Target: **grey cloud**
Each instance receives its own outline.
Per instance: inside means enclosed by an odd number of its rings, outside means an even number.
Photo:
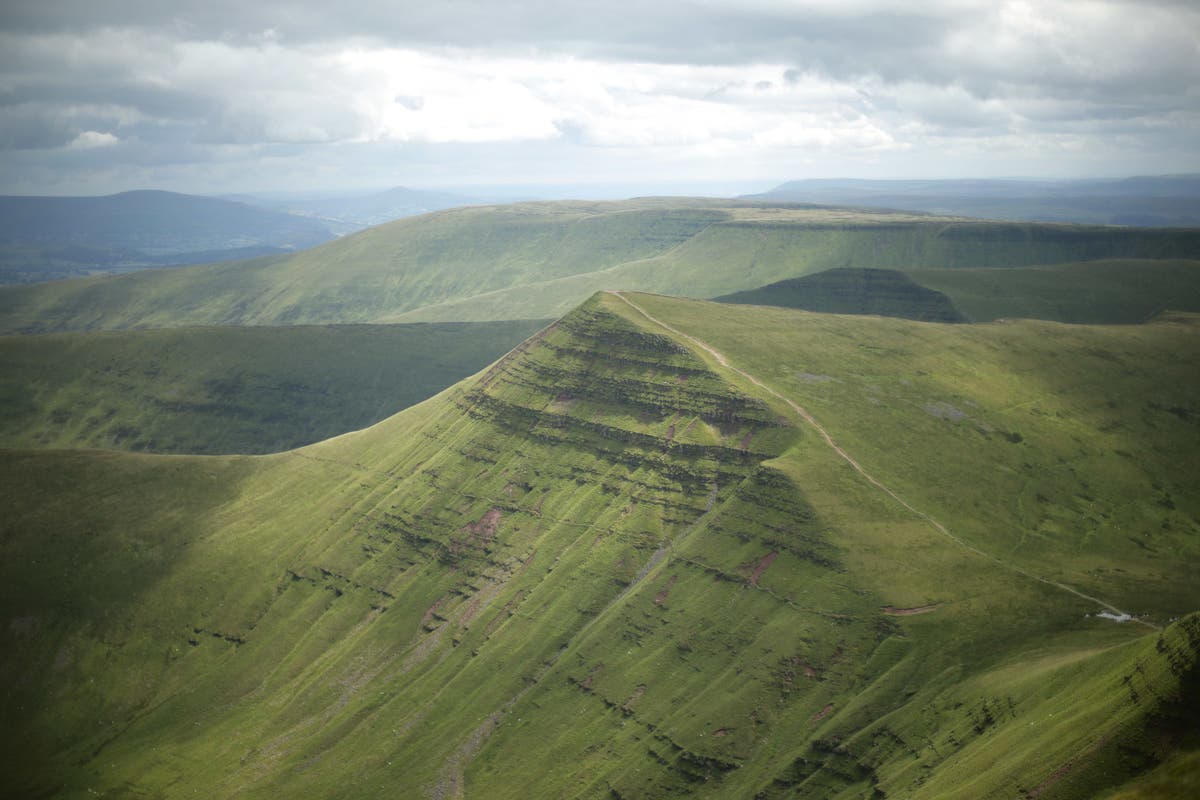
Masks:
[[[59,147],[65,145],[74,139],[83,130],[66,116],[56,110],[25,105],[5,108],[0,117],[0,150],[22,150]]]
[[[934,136],[963,137],[1113,133],[1170,142],[1175,152],[1196,151],[1185,139],[1195,132],[1200,105],[1200,10],[1189,0],[1029,5],[1040,12],[1098,13],[1099,22],[1058,33],[1000,36],[1001,3],[980,0],[928,3],[741,2],[737,0],[524,0],[428,0],[336,6],[324,0],[174,0],[6,0],[0,12],[0,150],[59,149],[87,130],[118,135],[124,144],[69,155],[80,165],[206,163],[228,158],[314,159],[321,142],[359,140],[368,121],[323,75],[313,58],[358,46],[390,45],[421,50],[529,57],[570,56],[586,59],[696,65],[772,65],[772,79],[669,90],[684,99],[734,104],[775,103],[786,113],[786,93],[813,79],[853,86],[859,97],[837,101],[893,130],[912,127]],[[430,116],[434,92],[416,83],[393,99],[398,106]],[[578,119],[555,121],[561,148],[596,145]],[[201,62],[180,73],[181,52]],[[453,149],[413,149],[403,151],[427,157]]]

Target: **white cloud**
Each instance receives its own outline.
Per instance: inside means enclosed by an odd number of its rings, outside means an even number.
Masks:
[[[78,150],[83,150],[108,147],[118,144],[121,140],[111,133],[88,130],[82,132],[73,140],[67,145],[67,149]]]

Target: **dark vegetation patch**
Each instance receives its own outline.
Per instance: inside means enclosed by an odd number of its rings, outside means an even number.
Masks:
[[[966,320],[943,293],[921,286],[904,273],[897,270],[837,268],[797,278],[785,280],[755,289],[713,298],[719,302],[787,307],[819,312],[849,314],[869,314],[939,322],[961,322]]]

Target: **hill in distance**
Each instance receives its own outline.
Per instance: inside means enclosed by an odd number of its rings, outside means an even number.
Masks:
[[[458,209],[392,222],[292,255],[103,278],[0,289],[0,332],[17,333],[140,327],[460,321],[555,318],[598,291],[613,287],[711,298],[833,268],[1007,268],[1101,259],[1194,259],[1200,251],[1200,231],[985,222],[890,212],[697,199],[647,198],[633,201],[528,203]]]
[[[520,797],[791,797],[1082,798],[1176,782],[1195,763],[1200,545],[1198,319],[1176,313],[1139,326],[1084,327],[1041,322],[954,326],[627,294],[599,294],[477,375],[371,428],[288,453],[256,457],[196,457],[69,451],[10,451],[0,465],[0,610],[2,733],[12,794],[76,797],[93,792],[161,796]]]
[[[230,260],[307,248],[333,239],[333,233],[318,221],[225,200],[160,191],[134,191],[100,197],[0,197],[0,282],[11,283],[51,280],[105,272],[124,272],[152,267]]]
[[[478,204],[480,200],[463,195],[445,192],[394,187],[385,191],[366,193],[272,193],[260,195],[237,195],[230,198],[290,214],[315,218],[341,235],[398,219],[456,207]]]
[[[992,219],[1116,225],[1200,227],[1200,175],[1138,177],[1115,180],[1071,180],[1049,181],[1009,180],[891,180],[811,179],[787,182],[761,194],[746,196],[757,200],[820,203],[909,210]]]

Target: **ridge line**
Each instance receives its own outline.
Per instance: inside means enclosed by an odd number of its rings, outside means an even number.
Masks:
[[[916,508],[889,487],[869,473],[848,453],[837,443],[829,433],[806,409],[747,372],[731,364],[723,354],[707,343],[654,317],[619,291],[609,289],[607,293],[617,297],[648,320],[701,348],[715,358],[720,365],[734,372],[788,405],[799,416],[814,429],[834,452],[871,484],[894,500],[911,513],[923,520],[937,531],[963,548],[1025,577],[1062,590],[1099,605],[1109,611],[1156,630],[1162,630],[1159,626],[1136,617],[1099,598],[1091,596],[1068,585],[1037,575],[974,546],[956,536],[941,522],[929,514]]]

